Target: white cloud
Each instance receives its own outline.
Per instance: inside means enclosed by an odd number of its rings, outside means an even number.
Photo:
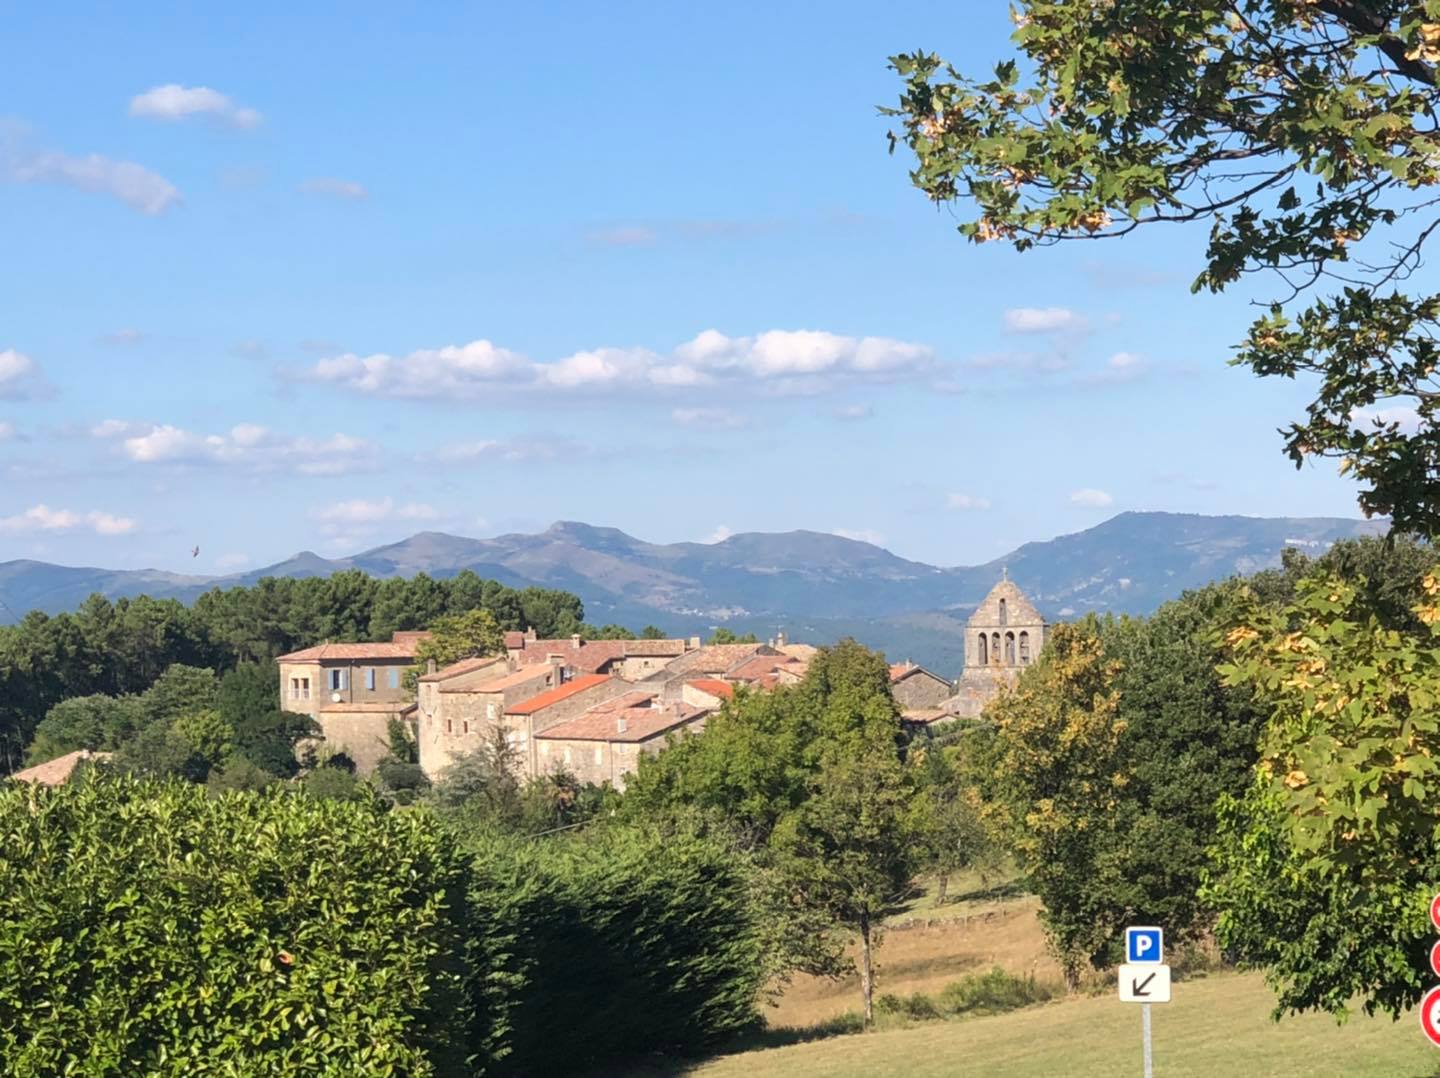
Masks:
[[[714,544],[722,542],[730,537],[735,533],[727,526],[722,524],[716,527],[715,529],[703,542],[707,544]]]
[[[1411,435],[1417,433],[1425,421],[1413,406],[1405,405],[1393,405],[1358,409],[1352,412],[1350,418],[1351,423],[1367,430],[1387,427],[1394,423],[1400,434]]]
[[[132,423],[111,418],[90,429],[93,437],[117,442],[122,455],[140,464],[182,464],[232,466],[257,471],[288,469],[303,475],[339,475],[371,467],[377,455],[376,447],[368,441],[338,432],[326,438],[294,437],[280,434],[255,424],[240,424],[221,434],[201,434],[167,424]]]
[[[1134,353],[1126,352],[1118,352],[1111,356],[1106,365],[1112,369],[1119,370],[1131,369],[1143,363],[1142,357]]]
[[[305,193],[320,194],[350,200],[363,200],[369,197],[367,189],[360,183],[333,177],[316,177],[302,182],[299,186],[299,190]]]
[[[399,398],[434,397],[473,397],[488,388],[533,379],[533,367],[525,358],[482,339],[466,345],[414,351],[400,358],[380,353],[363,358],[351,353],[320,360],[307,374],[314,380],[338,384],[360,393]]]
[[[725,408],[677,408],[672,410],[672,420],[679,426],[718,430],[739,429],[748,425],[748,419]]]
[[[136,526],[136,520],[97,510],[82,513],[63,509],[53,509],[43,504],[38,504],[17,515],[0,518],[0,532],[66,532],[82,529],[106,536],[122,535],[133,531]]]
[[[947,504],[949,508],[964,511],[983,511],[991,508],[991,502],[987,499],[962,493],[953,493],[947,496]]]
[[[846,421],[856,421],[871,418],[874,414],[872,406],[865,404],[853,404],[837,409],[834,414],[836,418]]]
[[[193,116],[208,116],[237,128],[247,129],[258,126],[262,118],[257,110],[239,106],[227,95],[207,87],[186,87],[173,83],[155,87],[133,98],[128,106],[131,117],[143,117],[175,122]]]
[[[465,345],[419,350],[400,357],[382,353],[363,357],[350,353],[323,359],[302,374],[307,379],[335,384],[366,394],[396,398],[474,399],[504,388],[535,388],[577,392],[613,389],[669,390],[746,382],[776,393],[819,392],[839,380],[908,377],[929,369],[935,362],[932,350],[920,344],[879,337],[854,338],[821,331],[772,330],[753,337],[731,337],[709,329],[664,356],[643,348],[602,348],[582,351],[548,362],[537,362],[482,338]]]
[[[424,521],[439,519],[440,512],[426,503],[412,503],[398,506],[389,496],[378,500],[358,499],[338,502],[312,512],[313,518],[325,523],[350,525],[376,523],[391,520]]]
[[[35,399],[48,394],[50,390],[38,364],[30,357],[12,349],[0,351],[0,400],[24,400]]]
[[[215,568],[223,569],[235,569],[243,567],[251,562],[251,557],[243,553],[225,553],[214,559]]]
[[[1104,508],[1113,505],[1114,500],[1112,495],[1102,490],[1091,488],[1082,488],[1070,493],[1069,500],[1072,505],[1087,508]]]
[[[120,161],[98,154],[75,156],[59,151],[21,151],[0,146],[0,176],[16,183],[45,183],[66,186],[90,193],[108,194],[143,214],[154,216],[182,203],[180,192],[164,177],[134,162]]]
[[[831,533],[837,536],[855,541],[879,546],[885,542],[885,536],[877,531],[865,529],[856,530],[840,528],[834,528]]]
[[[1004,324],[1009,331],[1017,333],[1045,333],[1063,330],[1084,328],[1084,319],[1076,312],[1064,307],[1030,308],[1009,308],[1004,314]]]

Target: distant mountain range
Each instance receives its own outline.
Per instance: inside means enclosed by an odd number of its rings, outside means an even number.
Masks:
[[[677,634],[704,633],[717,624],[766,636],[783,627],[793,639],[823,642],[850,634],[896,659],[911,658],[953,677],[960,663],[962,626],[970,611],[1006,569],[1048,618],[1061,619],[1093,611],[1146,614],[1186,589],[1279,564],[1282,547],[1293,544],[1315,554],[1341,539],[1384,532],[1384,522],[1329,518],[1264,518],[1129,511],[1084,531],[1026,545],[981,566],[942,568],[902,559],[875,545],[814,531],[737,534],[715,544],[644,542],[614,528],[560,521],[541,533],[474,539],[429,531],[346,558],[327,559],[307,551],[260,570],[223,577],[198,577],[160,571],[77,568],[23,560],[0,562],[0,622],[12,620],[8,612],[71,610],[95,591],[112,598],[144,594],[190,601],[208,588],[251,584],[266,576],[308,577],[356,567],[379,577],[414,575],[449,576],[466,569],[515,587],[542,585],[579,593],[591,623],[619,622],[637,629],[650,622]]]

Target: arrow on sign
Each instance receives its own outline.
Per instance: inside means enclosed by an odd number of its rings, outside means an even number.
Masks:
[[[1144,997],[1150,994],[1145,990],[1154,978],[1156,974],[1152,972],[1142,981],[1138,982],[1132,977],[1132,995],[1139,997]]]

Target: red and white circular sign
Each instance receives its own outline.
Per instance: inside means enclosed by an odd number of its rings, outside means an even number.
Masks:
[[[1430,953],[1430,965],[1433,972],[1440,977],[1440,941],[1437,941],[1432,947]]]
[[[1437,930],[1440,930],[1440,894],[1437,894],[1432,900],[1430,907],[1430,916],[1432,923]]]
[[[1440,985],[1428,990],[1421,999],[1419,1008],[1420,1012],[1420,1022],[1422,1029],[1427,1037],[1433,1044],[1440,1046]]]

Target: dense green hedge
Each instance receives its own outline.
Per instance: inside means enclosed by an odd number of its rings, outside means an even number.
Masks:
[[[722,850],[693,837],[660,837],[632,829],[546,842],[503,836],[470,841],[467,849],[426,809],[391,811],[371,796],[358,801],[320,800],[286,784],[217,796],[201,787],[100,773],[56,790],[0,784],[0,1074],[105,1074],[539,1075],[567,1073],[660,1050],[693,1050],[753,1023],[763,964],[745,867]]]
[[[764,966],[745,870],[726,850],[693,837],[656,835],[625,829],[572,842],[516,844],[503,839],[483,844],[476,851],[470,906],[475,912],[471,943],[471,966],[486,973],[476,985],[480,1061],[486,1073],[497,1075],[582,1074],[587,1067],[658,1051],[690,1052],[753,1025]]]
[[[0,790],[0,1072],[17,1075],[75,1073],[421,1075],[462,1071],[467,1015],[458,965],[466,863],[422,814],[388,814],[380,804],[323,801],[289,793],[209,795],[203,787],[99,777],[53,790],[10,785]]]

